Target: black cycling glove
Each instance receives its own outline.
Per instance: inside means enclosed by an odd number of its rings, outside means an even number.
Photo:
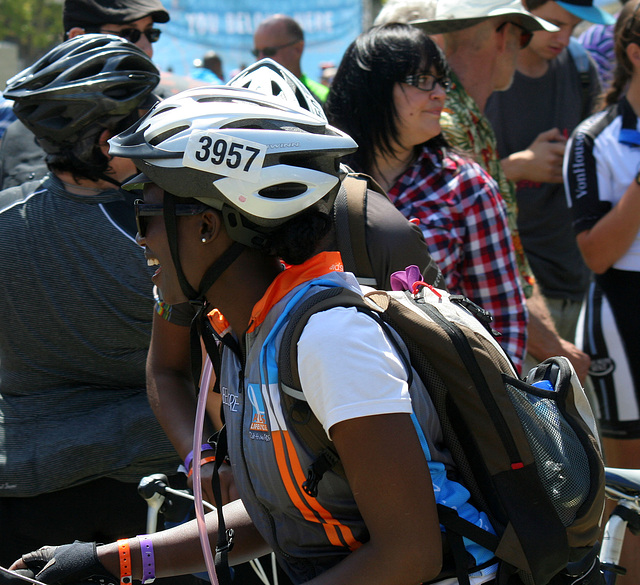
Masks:
[[[51,585],[74,584],[90,582],[105,585],[119,585],[120,580],[106,570],[98,559],[96,551],[96,543],[88,543],[76,541],[72,544],[57,546],[46,546],[22,556],[22,560],[35,575],[35,579]]]

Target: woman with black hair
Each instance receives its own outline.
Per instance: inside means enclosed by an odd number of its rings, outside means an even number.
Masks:
[[[339,252],[315,252],[330,226],[329,214],[343,174],[338,159],[355,149],[355,142],[312,113],[246,89],[217,86],[188,91],[161,102],[141,122],[110,141],[113,156],[130,156],[142,174],[133,181],[144,184],[144,199],[137,202],[138,238],[149,264],[158,267],[153,279],[169,303],[200,302],[221,346],[218,376],[227,431],[228,453],[240,499],[222,507],[226,526],[235,530],[229,559],[233,565],[273,551],[294,583],[369,585],[408,585],[433,580],[440,574],[443,548],[436,503],[455,508],[460,516],[489,531],[488,518],[469,503],[469,491],[452,479],[456,467],[444,446],[438,415],[420,379],[405,368],[402,357],[376,321],[352,308],[336,307],[310,317],[297,344],[299,375],[305,398],[338,452],[345,474],[327,470],[313,498],[302,488],[305,472],[318,455],[294,428],[293,414],[282,405],[278,380],[278,357],[285,325],[292,310],[318,291],[337,286],[362,294],[354,275],[343,272]],[[26,554],[13,568],[30,567],[45,583],[79,581],[90,574],[115,584],[203,570],[203,562],[195,522],[172,529],[104,545],[79,543]],[[466,546],[473,585],[494,580],[496,567],[492,553],[469,541]],[[210,542],[216,542],[218,523],[215,513],[205,516]]]
[[[463,294],[493,314],[493,327],[501,333],[499,341],[519,368],[525,349],[526,313],[523,294],[519,282],[512,241],[507,225],[505,207],[495,182],[480,166],[449,148],[441,132],[439,120],[450,83],[448,66],[442,52],[430,38],[414,27],[402,24],[388,24],[363,33],[347,49],[334,80],[328,103],[329,121],[354,138],[360,147],[345,160],[357,171],[368,173],[380,183],[396,206],[406,217],[418,220],[431,254],[444,274],[447,287],[453,293]]]

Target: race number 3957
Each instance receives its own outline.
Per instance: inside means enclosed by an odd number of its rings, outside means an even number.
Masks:
[[[263,164],[267,146],[254,142],[213,131],[200,131],[191,133],[183,159],[183,165],[218,175],[232,177],[254,182],[258,181]]]

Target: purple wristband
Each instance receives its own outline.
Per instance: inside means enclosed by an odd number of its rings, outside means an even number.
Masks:
[[[142,584],[152,583],[155,579],[155,561],[152,540],[146,535],[138,535],[137,537],[139,541],[141,550],[142,560]]]
[[[193,458],[193,451],[190,451],[186,457],[185,458],[184,462],[184,466],[187,472],[189,471]],[[211,450],[215,450],[215,448],[209,444],[205,443],[201,445],[201,451]]]

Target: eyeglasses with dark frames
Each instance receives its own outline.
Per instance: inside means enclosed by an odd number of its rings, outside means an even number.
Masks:
[[[447,77],[437,77],[431,74],[423,73],[408,76],[402,81],[405,83],[411,85],[422,91],[429,92],[433,91],[438,83],[441,87],[447,93],[450,91],[452,84],[451,80]]]
[[[500,25],[496,28],[496,32],[500,32],[507,24],[511,24],[519,29],[520,29],[520,36],[519,40],[520,44],[519,48],[522,49],[526,48],[529,44],[533,36],[533,32],[525,28],[518,23],[513,21],[505,21]]]
[[[285,44],[273,47],[267,47],[260,49],[254,49],[250,52],[257,58],[261,55],[268,58],[274,56],[278,51],[282,49],[293,45],[301,41],[297,39]]]
[[[142,31],[133,27],[131,28],[124,28],[118,31],[103,29],[98,29],[98,32],[116,35],[134,44],[138,42],[143,34],[144,34],[150,43],[154,43],[158,41],[161,35],[162,31],[156,28],[149,28]]]
[[[146,237],[146,232],[148,224],[147,217],[162,216],[164,212],[164,206],[161,204],[150,204],[146,203],[141,199],[135,199],[134,205],[136,221],[136,225],[138,233],[142,238]],[[199,214],[211,208],[203,204],[175,204],[175,216],[191,216]]]

